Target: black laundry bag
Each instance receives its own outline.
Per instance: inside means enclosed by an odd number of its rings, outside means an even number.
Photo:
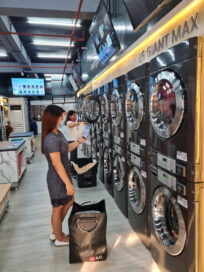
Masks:
[[[107,217],[105,205],[105,200],[101,200],[100,202],[92,204],[80,205],[74,202],[71,214],[68,220],[69,230],[69,262],[72,263],[88,261],[102,261],[106,259],[107,255],[106,229],[107,225]]]
[[[94,166],[86,172],[82,174],[78,174],[75,172],[77,183],[79,188],[84,188],[89,187],[96,186],[96,177],[98,164],[97,164]],[[88,164],[93,162],[92,159],[86,158],[77,158],[75,161],[76,164],[80,167],[82,167]],[[73,167],[73,171],[75,171],[74,169]]]

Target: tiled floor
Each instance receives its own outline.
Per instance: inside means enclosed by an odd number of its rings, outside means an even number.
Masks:
[[[63,271],[82,272],[94,271],[101,272],[129,271],[140,272],[157,272],[159,271],[149,252],[141,243],[137,235],[133,232],[126,219],[118,209],[113,200],[106,191],[103,184],[99,183],[97,187],[93,187],[88,189],[76,189],[76,202],[81,203],[88,200],[98,201],[105,198],[108,216],[107,236],[108,248],[108,257],[106,261],[102,262],[89,263],[69,264],[68,257],[69,247],[56,248],[53,243],[49,241],[48,237],[51,230],[50,223],[51,206],[48,194],[46,180],[47,162],[40,152],[39,144],[32,164],[29,165],[17,191],[12,191],[9,209],[2,221],[0,225],[0,272],[32,272],[36,271],[49,272],[65,272]],[[63,226],[65,232],[68,232],[67,221],[66,217]]]

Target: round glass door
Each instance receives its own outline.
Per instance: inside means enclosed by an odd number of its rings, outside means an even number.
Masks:
[[[118,155],[116,155],[114,160],[113,167],[113,172],[114,184],[115,188],[118,192],[122,191],[123,187],[124,189],[125,173],[124,164],[123,164],[120,156]]]
[[[163,138],[169,138],[175,134],[179,128],[183,119],[184,113],[184,88],[178,76],[173,72],[167,71],[163,71],[155,78],[154,83],[151,89],[150,98],[150,117],[152,125],[154,129],[159,136]]]
[[[144,98],[140,88],[136,83],[131,83],[131,84],[128,91],[126,99],[126,117],[131,130],[137,130],[140,126],[143,119],[144,113]]]
[[[83,118],[89,123],[93,123],[97,121],[99,117],[100,113],[100,104],[99,100],[95,97],[91,96],[87,96],[84,101],[82,106],[82,110]]]
[[[128,179],[128,190],[129,200],[132,208],[137,214],[141,214],[143,211],[145,207],[146,201],[146,190],[144,182],[142,177],[137,167],[135,166],[133,166],[130,171]]]
[[[107,147],[104,151],[104,172],[107,177],[110,176],[112,168],[111,170],[111,158],[110,154],[108,150],[108,149]]]
[[[165,187],[161,186],[161,187],[157,188],[153,196],[152,205],[152,217],[154,229],[156,234],[162,245],[169,254],[175,256],[180,254],[183,250],[185,245],[186,237],[186,233],[184,220],[179,206],[176,200],[172,195],[171,191]]]
[[[111,96],[111,113],[112,121],[114,126],[119,126],[121,121],[122,115],[122,98],[117,89],[114,89]]]
[[[108,123],[109,121],[109,110],[108,99],[106,94],[104,94],[101,98],[101,109],[103,121],[104,123]]]

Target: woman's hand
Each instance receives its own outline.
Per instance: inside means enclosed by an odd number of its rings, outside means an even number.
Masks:
[[[71,195],[70,196],[74,195],[75,191],[74,186],[70,183],[71,184],[66,184],[67,195]]]
[[[80,144],[84,142],[88,139],[88,137],[84,138],[82,137],[83,133],[82,133],[79,138],[78,140],[79,144]]]

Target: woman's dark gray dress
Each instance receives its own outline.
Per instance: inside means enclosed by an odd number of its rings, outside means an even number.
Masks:
[[[49,167],[47,175],[47,183],[50,196],[51,200],[51,204],[55,207],[68,204],[72,199],[72,196],[68,196],[67,193],[66,187],[64,183],[58,175],[55,169],[52,164],[50,156],[50,153],[59,152],[60,152],[61,158],[62,163],[65,169],[70,180],[71,182],[71,169],[70,162],[68,158],[68,143],[67,141],[61,132],[57,132],[60,134],[49,133],[45,138],[44,143],[44,151],[46,158],[48,162],[48,167]]]

